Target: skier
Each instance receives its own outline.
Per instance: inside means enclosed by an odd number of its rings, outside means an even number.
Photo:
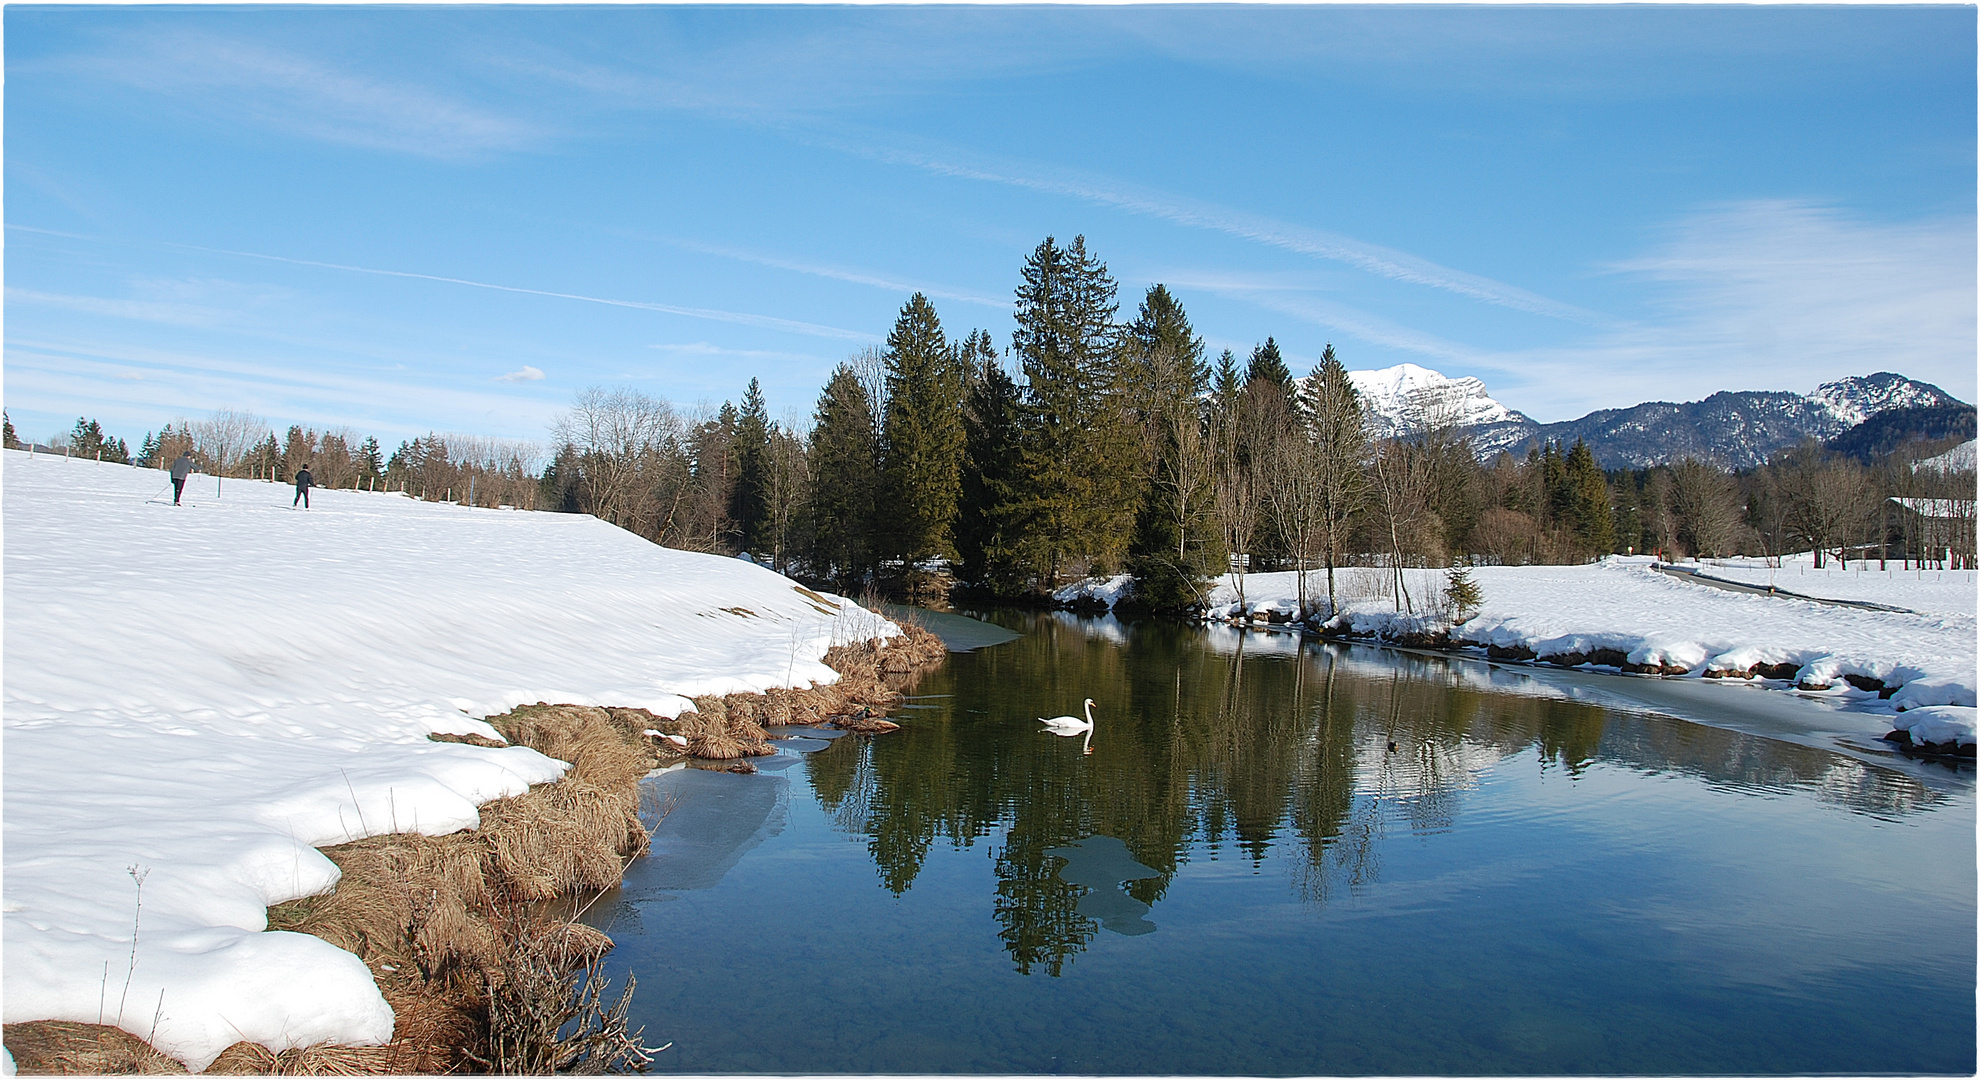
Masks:
[[[309,490],[313,483],[313,478],[307,464],[295,475],[296,493],[295,499],[292,503],[292,507],[299,503],[306,511],[309,507]]]
[[[174,505],[180,505],[180,501],[187,478],[194,468],[192,456],[189,451],[182,452],[169,469],[174,492]]]

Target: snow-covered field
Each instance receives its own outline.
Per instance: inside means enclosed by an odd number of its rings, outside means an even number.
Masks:
[[[1836,568],[1832,559],[1821,569],[1814,568],[1812,556],[1806,553],[1784,557],[1779,567],[1771,568],[1760,558],[1710,559],[1681,565],[1709,576],[1823,598],[1875,603],[1930,614],[1976,615],[1976,595],[1980,595],[1980,576],[1970,570],[1900,569],[1901,563],[1889,562],[1886,569],[1878,569],[1876,562],[1852,562],[1846,570]]]
[[[672,716],[689,696],[835,681],[820,659],[833,643],[896,633],[895,626],[841,599],[804,593],[782,576],[738,560],[666,550],[589,517],[461,508],[385,494],[317,490],[312,510],[292,509],[288,486],[194,475],[178,508],[163,472],[9,452],[4,453],[4,1014],[7,1022],[49,1018],[118,1024],[199,1070],[224,1047],[245,1038],[277,1050],[319,1042],[378,1042],[390,1037],[393,1016],[359,960],[309,935],[264,932],[266,906],[332,887],[338,871],[315,847],[387,831],[447,832],[478,824],[477,804],[559,776],[565,766],[526,748],[486,749],[427,740],[429,732],[496,734],[481,718],[536,700],[645,707]]]
[[[1976,680],[1976,628],[1971,585],[1952,579],[1915,584],[1899,605],[1929,612],[1921,614],[1864,610],[1718,589],[1656,572],[1647,558],[1612,557],[1600,563],[1572,566],[1480,567],[1472,572],[1485,597],[1480,610],[1450,633],[1470,646],[1530,650],[1540,658],[1614,650],[1634,664],[1682,667],[1688,677],[1752,668],[1756,664],[1793,665],[1798,682],[1830,685],[1827,695],[1860,698],[1862,707],[1892,712],[1942,706],[1910,719],[1893,715],[1894,726],[1931,722],[1935,743],[1956,728],[1962,741],[1972,741]],[[1389,634],[1448,628],[1448,618],[1398,616],[1386,586],[1388,571],[1350,567],[1336,572],[1337,592],[1356,632]],[[1294,572],[1247,575],[1245,610],[1253,616],[1276,614],[1282,622],[1298,610],[1298,586]],[[1441,570],[1409,570],[1406,579],[1419,613],[1441,597],[1445,576]],[[1110,602],[1128,587],[1123,576],[1089,581],[1060,591],[1062,600],[1085,594]],[[1210,615],[1219,619],[1239,614],[1235,584],[1224,577],[1212,591]],[[1889,700],[1848,686],[1845,674],[1878,680],[1898,690]],[[1325,605],[1325,572],[1308,572],[1308,603]],[[1837,581],[1828,591],[1840,596],[1846,589]]]

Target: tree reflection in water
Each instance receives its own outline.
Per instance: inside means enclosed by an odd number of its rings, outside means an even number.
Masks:
[[[1682,772],[1741,789],[1801,789],[1855,811],[1895,816],[1934,798],[1930,789],[1899,773],[1873,768],[1833,753],[1661,717],[1604,709],[1540,694],[1527,676],[1475,663],[1300,641],[1294,637],[1154,621],[1127,628],[1109,619],[1001,612],[986,616],[1025,635],[1005,645],[957,656],[915,688],[939,706],[908,713],[902,730],[878,739],[846,738],[805,758],[814,792],[841,829],[864,838],[884,884],[897,895],[909,890],[936,840],[964,849],[987,836],[998,885],[992,906],[1005,948],[1020,971],[1059,975],[1102,927],[1080,907],[1094,882],[1070,879],[1055,851],[1095,836],[1116,838],[1152,875],[1125,881],[1125,896],[1153,908],[1189,860],[1241,857],[1260,867],[1275,848],[1291,845],[1293,886],[1312,904],[1375,880],[1387,830],[1436,831],[1451,829],[1480,776],[1519,753],[1574,782],[1597,763],[1647,772]],[[1093,753],[1039,731],[1036,717],[1062,714],[1088,696],[1096,700]]]

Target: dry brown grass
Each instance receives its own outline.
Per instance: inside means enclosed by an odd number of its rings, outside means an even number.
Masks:
[[[112,1026],[62,1021],[42,1020],[4,1025],[4,1043],[21,1075],[74,1074],[116,1075],[143,1074],[186,1074],[185,1066],[151,1047],[145,1040]]]
[[[487,1062],[554,1061],[561,1052],[541,1045],[541,1020],[583,998],[596,961],[612,946],[608,937],[588,926],[549,918],[535,901],[619,884],[626,861],[644,851],[649,836],[637,817],[640,779],[662,756],[645,730],[665,727],[644,710],[540,704],[488,719],[506,738],[572,764],[562,780],[483,805],[481,829],[439,837],[394,833],[324,850],[345,872],[335,892],[271,908],[270,927],[313,933],[359,955],[369,965],[397,1016],[393,1040],[378,1057],[386,1073],[475,1071]],[[244,1069],[281,1066],[280,1056],[241,1050],[231,1060]],[[524,1007],[532,995],[548,995],[546,1000]]]
[[[357,1047],[326,1044],[290,1049],[277,1054],[256,1043],[243,1041],[228,1047],[201,1075],[355,1076],[388,1074],[401,1072],[402,1055],[392,1047]]]

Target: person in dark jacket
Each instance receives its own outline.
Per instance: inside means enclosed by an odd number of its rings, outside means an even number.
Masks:
[[[307,463],[295,476],[296,493],[295,500],[292,501],[292,507],[299,503],[305,509],[309,509],[309,491],[313,483],[313,478]]]
[[[174,462],[170,468],[170,474],[174,492],[174,505],[180,505],[180,501],[187,478],[194,468],[193,460],[189,451],[184,451]]]

